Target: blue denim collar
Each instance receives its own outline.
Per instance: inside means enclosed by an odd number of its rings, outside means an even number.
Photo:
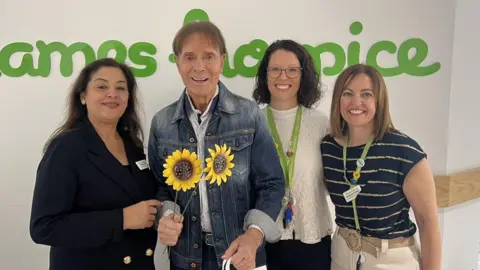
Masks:
[[[219,81],[218,86],[218,95],[213,99],[210,107],[211,113],[215,113],[219,111],[229,114],[234,114],[238,113],[236,98],[234,94],[230,92],[227,88],[223,83]],[[187,95],[186,87],[176,104],[176,108],[171,120],[171,124],[175,122],[186,117],[188,118],[188,113],[190,113],[192,109],[189,103]]]

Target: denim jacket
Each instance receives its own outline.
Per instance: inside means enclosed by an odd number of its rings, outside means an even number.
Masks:
[[[232,169],[232,176],[220,186],[213,184],[208,186],[208,200],[215,251],[220,265],[221,257],[233,241],[247,230],[251,224],[260,227],[267,242],[277,242],[281,235],[275,223],[281,209],[285,186],[284,176],[272,137],[264,116],[257,104],[250,100],[232,93],[219,81],[218,100],[207,128],[205,139],[205,157],[210,157],[208,149],[215,149],[215,144],[231,147],[235,165]],[[166,158],[176,150],[188,149],[195,152],[197,148],[197,139],[185,111],[186,90],[184,90],[179,100],[157,112],[152,121],[148,149],[149,165],[160,183],[156,198],[164,203],[157,215],[156,223],[167,210],[183,211],[188,200],[193,192],[193,196],[184,215],[183,229],[176,246],[172,248],[170,258],[173,264],[184,269],[201,269],[202,261],[202,240],[200,218],[200,202],[198,192],[191,190],[178,192],[177,204],[174,203],[175,191],[164,182],[163,171]],[[264,243],[257,251],[257,266],[265,264]]]

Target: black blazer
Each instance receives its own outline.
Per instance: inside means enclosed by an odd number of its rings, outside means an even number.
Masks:
[[[157,234],[153,228],[138,230],[123,230],[123,208],[144,200],[155,199],[156,183],[153,175],[149,169],[140,170],[135,162],[146,159],[143,150],[135,147],[131,141],[124,135],[124,143],[130,166],[125,167],[111,154],[89,121],[86,119],[74,130],[61,133],[49,146],[38,167],[31,212],[30,229],[31,238],[36,243],[50,246],[50,270],[119,270],[123,269],[154,270],[153,252],[156,245]]]

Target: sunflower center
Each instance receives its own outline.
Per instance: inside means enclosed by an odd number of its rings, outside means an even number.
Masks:
[[[224,171],[226,166],[226,158],[223,156],[217,156],[214,161],[213,166],[214,172],[216,173],[220,173]]]
[[[181,160],[177,162],[176,163],[174,167],[175,177],[182,181],[183,181],[187,180],[192,177],[193,173],[193,167],[191,163],[189,161],[185,160]]]

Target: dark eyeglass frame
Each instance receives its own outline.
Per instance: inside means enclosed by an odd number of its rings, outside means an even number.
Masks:
[[[289,67],[284,69],[277,67],[267,67],[266,69],[267,75],[271,78],[275,79],[280,77],[283,72],[285,72],[285,74],[288,78],[293,79],[297,78],[301,73],[303,69],[301,68],[303,67]],[[292,69],[298,69],[299,71],[297,75],[293,77],[289,76],[287,70],[294,68]],[[272,71],[270,70],[274,68],[277,69],[281,70],[280,71],[277,77],[273,76],[270,75],[272,75],[271,73]]]

